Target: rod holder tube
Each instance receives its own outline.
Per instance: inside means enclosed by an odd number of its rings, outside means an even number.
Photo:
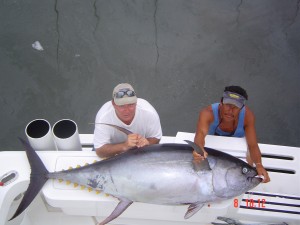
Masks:
[[[30,144],[35,150],[41,150],[47,151],[52,150],[56,150],[56,146],[52,136],[51,127],[50,123],[47,120],[43,119],[35,119],[28,123],[25,129],[25,133]]]
[[[68,119],[64,119],[57,121],[54,125],[52,129],[53,136],[58,150],[65,151],[80,151],[83,149],[82,148],[79,136],[77,124],[72,120]]]

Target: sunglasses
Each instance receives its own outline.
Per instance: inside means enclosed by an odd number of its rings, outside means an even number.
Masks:
[[[119,91],[114,94],[115,96],[115,98],[123,98],[126,94],[128,97],[132,97],[135,96],[135,92],[131,90],[123,90],[125,91],[121,90]]]

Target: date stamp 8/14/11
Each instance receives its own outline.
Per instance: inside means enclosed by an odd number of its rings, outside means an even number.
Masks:
[[[243,200],[245,203],[245,207],[250,208],[265,208],[265,206],[266,200],[264,199],[256,199],[258,200],[250,199],[245,199]],[[236,197],[233,202],[234,207],[237,208],[238,208],[240,204],[239,205],[239,201]]]

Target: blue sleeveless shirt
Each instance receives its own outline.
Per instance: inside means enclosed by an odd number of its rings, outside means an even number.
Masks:
[[[240,111],[239,116],[238,124],[236,129],[233,134],[228,132],[225,132],[218,127],[219,123],[219,117],[218,108],[220,103],[215,103],[211,105],[212,107],[214,117],[214,121],[210,126],[208,134],[211,135],[223,136],[240,137],[244,137],[245,135],[244,125],[245,111],[245,107]]]

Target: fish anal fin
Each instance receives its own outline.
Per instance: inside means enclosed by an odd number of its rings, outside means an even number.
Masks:
[[[201,209],[204,205],[205,204],[201,203],[197,202],[197,203],[190,204],[186,213],[184,217],[186,219],[190,218],[191,217]]]
[[[133,202],[129,200],[125,199],[121,199],[121,200],[118,204],[114,210],[105,220],[98,224],[100,225],[104,225],[108,223],[116,218],[124,212]]]

